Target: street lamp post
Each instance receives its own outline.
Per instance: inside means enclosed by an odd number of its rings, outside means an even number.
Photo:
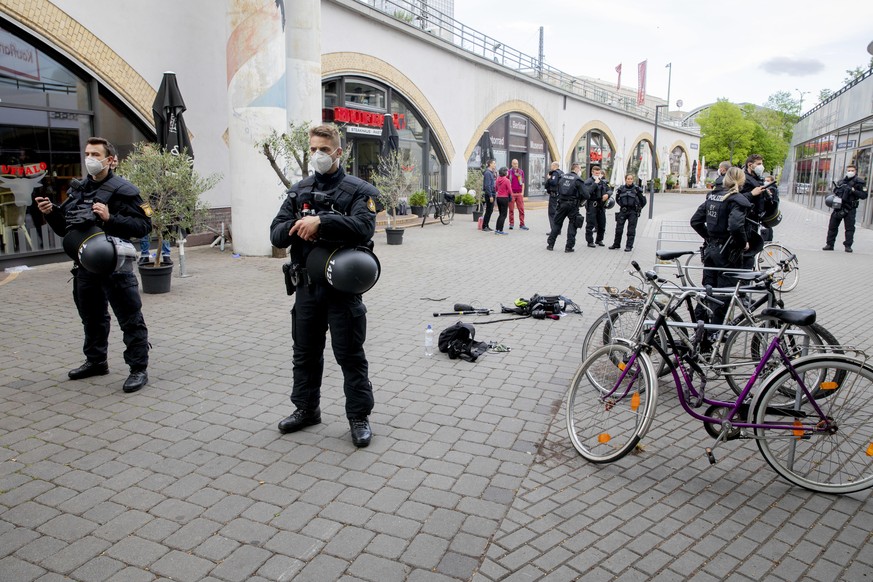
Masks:
[[[800,99],[799,106],[800,112],[798,113],[802,114],[802,109],[803,99],[804,95],[811,93],[808,91],[800,91],[799,89],[795,89],[800,95]]]
[[[651,182],[650,191],[649,210],[648,217],[651,221],[653,217],[654,195],[654,185],[658,175],[658,167],[656,163],[656,156],[658,140],[659,114],[659,110],[662,108],[667,108],[668,105],[656,105],[655,110],[655,119],[653,140],[652,163],[652,170],[653,174]]]

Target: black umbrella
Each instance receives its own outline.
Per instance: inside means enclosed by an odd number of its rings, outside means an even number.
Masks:
[[[380,153],[382,157],[386,157],[399,150],[399,136],[394,125],[394,121],[392,115],[385,115],[384,117],[381,138],[382,145]]]
[[[484,168],[487,163],[487,161],[494,158],[494,153],[489,130],[485,130],[480,139],[480,150],[482,159],[481,163]]]
[[[698,163],[697,160],[694,160],[692,166],[690,185],[694,185],[697,181],[697,167]]]
[[[186,108],[179,89],[175,73],[165,71],[153,105],[153,114],[158,143],[166,150],[176,155],[180,154],[183,149],[187,150],[187,154],[193,158],[193,150],[182,115]]]

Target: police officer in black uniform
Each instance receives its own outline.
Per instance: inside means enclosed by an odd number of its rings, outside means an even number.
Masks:
[[[558,162],[553,161],[546,182],[546,191],[549,195],[548,208],[548,215],[550,227],[550,233],[555,225],[555,218],[559,203],[557,189],[559,180],[564,174]],[[559,228],[558,234],[561,233]]]
[[[587,201],[586,214],[587,225],[585,225],[587,246],[592,248],[596,246],[604,246],[603,239],[605,234],[606,222],[605,206],[611,190],[599,165],[594,165],[591,169],[591,176],[584,183],[584,187]],[[594,235],[596,230],[596,240]]]
[[[844,221],[845,231],[844,249],[846,253],[851,253],[854,238],[856,211],[859,204],[858,200],[868,198],[868,194],[865,190],[865,181],[856,175],[856,169],[855,165],[849,165],[845,176],[837,185],[833,194],[841,199],[840,208],[832,208],[827,235],[826,245],[822,250],[833,251],[840,223]]]
[[[568,224],[568,233],[564,252],[570,253],[574,251],[577,230],[582,224],[582,218],[579,212],[579,207],[583,201],[588,199],[584,187],[584,183],[579,175],[581,171],[581,165],[576,163],[571,166],[571,172],[561,175],[556,188],[556,196],[558,200],[558,204],[552,228],[547,240],[547,250],[552,251],[557,238],[561,231],[565,219],[569,219]]]
[[[330,328],[332,349],[344,376],[345,409],[355,447],[367,447],[372,435],[368,417],[374,405],[372,386],[368,378],[368,365],[363,346],[366,334],[366,308],[360,295],[341,292],[323,281],[313,281],[305,267],[308,254],[318,246],[336,247],[364,245],[370,242],[375,230],[375,202],[378,192],[373,186],[353,176],[347,176],[338,163],[342,154],[339,133],[335,127],[323,125],[310,129],[310,156],[315,175],[303,179],[288,190],[288,197],[270,226],[272,245],[281,248],[291,246],[291,257],[296,279],[296,300],[292,309],[293,385],[291,400],[297,410],[277,425],[281,433],[290,433],[321,422],[320,402],[326,332]]]
[[[616,216],[616,231],[613,245],[608,248],[614,250],[620,248],[623,231],[626,222],[628,228],[625,252],[631,252],[634,244],[636,228],[639,216],[647,201],[641,188],[635,184],[635,176],[631,174],[626,174],[625,183],[616,190],[616,201],[620,209]]]
[[[749,269],[754,269],[755,256],[763,247],[763,237],[752,236],[753,231],[758,236],[758,229],[764,216],[768,214],[769,204],[772,200],[772,193],[764,186],[764,175],[765,171],[762,156],[755,154],[750,154],[747,158],[744,170],[744,182],[739,191],[749,200],[751,207],[748,213],[749,223],[746,228],[750,239],[754,239],[755,246],[748,249],[743,258],[742,268]],[[778,206],[778,193],[776,202]]]
[[[749,249],[749,235],[747,215],[752,209],[752,204],[749,199],[740,193],[745,180],[743,169],[732,167],[727,170],[723,184],[723,189],[713,189],[691,219],[691,225],[706,241],[703,265],[717,269],[743,269],[743,252]],[[726,275],[724,270],[716,272],[704,270],[705,284],[721,287],[734,287],[737,280]],[[715,308],[712,323],[721,323],[725,315],[726,304]]]
[[[122,332],[125,345],[124,358],[130,369],[129,376],[122,386],[125,393],[140,390],[148,381],[148,332],[141,310],[142,305],[132,261],[125,264],[124,268],[108,274],[89,272],[75,256],[76,264],[73,269],[73,297],[84,328],[84,364],[68,373],[69,378],[75,380],[108,373],[107,353],[110,324],[108,305],[111,305]],[[90,137],[85,148],[85,163],[88,175],[84,182],[73,180],[68,191],[68,197],[61,206],[54,205],[49,198],[37,198],[36,203],[54,232],[68,240],[80,238],[83,230],[96,226],[108,235],[122,239],[129,245],[129,239],[146,236],[151,230],[151,208],[141,197],[138,189],[128,181],[115,175],[111,169],[117,160],[115,147],[104,138]]]

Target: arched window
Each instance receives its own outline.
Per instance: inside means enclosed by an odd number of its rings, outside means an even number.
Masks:
[[[603,132],[598,130],[591,130],[582,136],[574,148],[571,163],[580,163],[582,166],[582,177],[587,178],[590,174],[590,168],[594,165],[599,165],[603,171],[605,176],[611,176],[615,149],[614,146]]]

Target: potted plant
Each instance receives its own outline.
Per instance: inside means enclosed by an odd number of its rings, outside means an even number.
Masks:
[[[409,197],[420,184],[420,175],[411,160],[408,152],[400,151],[394,151],[380,158],[378,169],[372,176],[372,182],[379,191],[379,197],[386,210],[388,218],[388,226],[385,230],[388,244],[402,244],[403,229],[397,228],[396,211],[401,199]]]
[[[456,214],[470,214],[476,203],[476,197],[468,192],[467,193],[459,194],[455,200],[455,210]]]
[[[666,186],[667,190],[671,190],[675,189],[677,182],[673,174],[669,174],[666,180]]]
[[[483,191],[484,173],[482,169],[478,168],[468,168],[463,190],[461,188],[461,194],[468,194],[472,196],[474,200],[472,204],[476,206],[473,210],[473,221],[477,222],[483,211]]]
[[[182,232],[192,231],[208,206],[199,198],[201,194],[213,188],[222,177],[217,173],[204,178],[194,169],[191,158],[183,151],[181,155],[175,155],[152,143],[141,142],[134,144],[134,151],[119,164],[117,172],[139,188],[143,198],[150,202],[152,226],[157,235],[158,250],[165,240],[179,241]],[[171,265],[161,265],[161,253],[157,252],[154,263],[140,265],[144,293],[167,293],[170,289]]]
[[[421,189],[416,191],[410,196],[408,201],[410,206],[411,212],[420,217],[424,216],[427,205],[427,194],[425,190]]]

